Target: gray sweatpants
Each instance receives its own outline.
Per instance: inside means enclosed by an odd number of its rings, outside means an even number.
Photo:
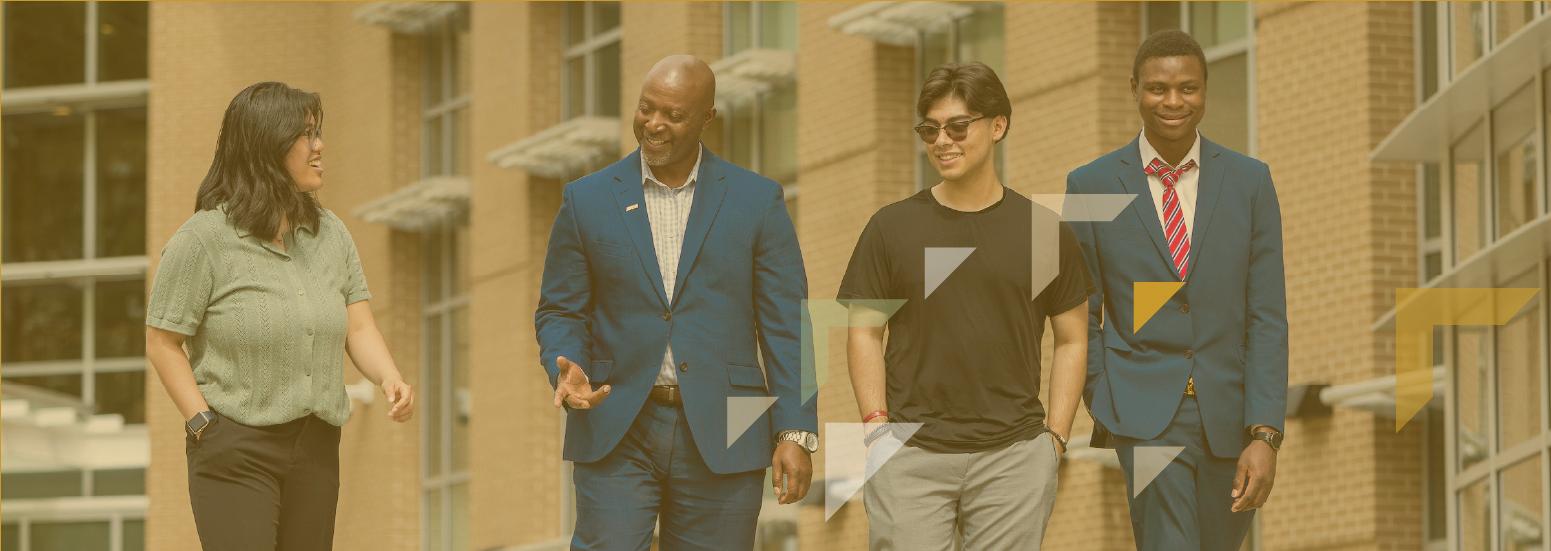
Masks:
[[[1038,550],[1057,495],[1059,457],[1051,434],[1045,433],[1032,440],[1021,441],[997,450],[971,453],[935,453],[906,445],[886,461],[864,487],[864,503],[870,523],[870,549],[875,551],[936,550],[995,551],[1013,549]]]

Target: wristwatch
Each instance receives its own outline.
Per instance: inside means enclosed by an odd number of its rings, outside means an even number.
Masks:
[[[196,414],[186,422],[186,431],[194,437],[195,441],[200,440],[202,433],[210,427],[217,420],[217,416],[212,412],[207,410]]]
[[[1253,427],[1250,431],[1250,436],[1252,440],[1258,440],[1267,443],[1274,451],[1278,451],[1283,441],[1284,437],[1283,433],[1274,429],[1266,430],[1257,430]]]
[[[816,434],[801,430],[786,430],[777,434],[776,440],[777,444],[783,441],[790,441],[795,443],[809,454],[816,453],[818,446],[818,439]]]

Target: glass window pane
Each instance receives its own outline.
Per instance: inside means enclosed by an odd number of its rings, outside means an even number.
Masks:
[[[756,140],[755,132],[757,128],[754,116],[756,109],[750,101],[731,106],[718,114],[724,122],[724,128],[727,144],[727,158],[734,164],[762,173],[763,169],[755,164],[753,148]]]
[[[79,551],[91,549],[108,549],[111,544],[109,523],[105,521],[87,521],[85,522],[51,522],[47,523],[35,522],[30,526],[30,551]]]
[[[1458,76],[1483,55],[1483,42],[1486,20],[1485,4],[1476,2],[1458,2],[1450,4],[1452,38],[1452,75]]]
[[[145,107],[99,111],[95,114],[97,127],[96,150],[97,209],[96,216],[96,256],[101,257],[145,255],[147,127]]]
[[[122,372],[99,372],[95,374],[94,403],[97,414],[118,414],[123,416],[126,424],[144,424],[146,420],[146,372],[142,370]]]
[[[422,262],[425,269],[424,276],[425,295],[429,304],[440,302],[448,295],[444,285],[444,266],[443,255],[447,253],[443,235],[439,232],[425,233]]]
[[[585,109],[586,85],[585,56],[581,56],[573,58],[566,59],[565,78],[566,101],[564,105],[564,118],[568,120],[587,114]]]
[[[947,32],[931,32],[926,34],[923,42],[917,52],[921,65],[921,72],[918,80],[924,82],[927,75],[934,69],[953,60],[953,45]]]
[[[453,257],[451,267],[453,275],[452,279],[454,287],[453,295],[465,295],[471,288],[471,272],[468,268],[471,257],[470,248],[471,241],[469,233],[469,227],[464,223],[455,224],[452,251]]]
[[[143,551],[145,548],[145,522],[142,520],[124,520],[122,524],[122,551]]]
[[[83,198],[85,135],[85,117],[66,109],[62,112],[4,116],[3,128],[3,159],[0,168],[3,180],[3,215],[0,220],[3,225],[3,262],[20,262],[77,259],[83,257]],[[9,9],[17,4],[4,4]]]
[[[599,116],[616,117],[620,116],[621,108],[621,69],[620,62],[621,44],[617,41],[600,49],[594,54],[597,73],[594,77],[594,83],[595,89],[594,96],[596,104],[593,106],[592,113]]]
[[[470,175],[472,167],[469,152],[468,136],[470,131],[469,109],[465,107],[456,110],[450,114],[452,126],[451,137],[451,144],[452,154],[450,172],[455,175],[466,176]]]
[[[1496,331],[1497,396],[1499,433],[1499,450],[1505,450],[1541,434],[1541,397],[1544,387],[1541,378],[1540,345],[1543,335],[1540,325],[1539,298]],[[1517,279],[1505,287],[1535,288],[1535,271]]]
[[[100,281],[96,283],[96,294],[94,307],[95,327],[95,354],[99,358],[136,357],[144,355],[145,285],[142,279],[120,281]]]
[[[1173,2],[1145,2],[1147,25],[1146,34],[1151,34],[1162,30],[1181,29],[1180,17],[1182,8],[1180,4]]]
[[[761,166],[759,172],[765,176],[783,184],[795,183],[797,176],[797,161],[796,156],[797,142],[796,90],[794,85],[780,89],[763,98],[761,129]]]
[[[18,524],[14,523],[6,523],[0,526],[0,551],[20,551],[20,528]]]
[[[424,107],[428,109],[441,104],[447,96],[444,94],[447,83],[445,76],[446,45],[447,41],[444,31],[425,35],[423,39],[426,46],[423,51],[422,76],[424,100]]]
[[[1488,497],[1487,478],[1465,487],[1460,493],[1458,507],[1460,551],[1491,551],[1491,538],[1490,521],[1492,514],[1492,507]]]
[[[585,24],[585,2],[567,2],[565,8],[565,31],[564,42],[566,46],[572,46],[582,42],[586,39]]]
[[[5,288],[0,300],[3,305],[3,319],[0,323],[0,334],[5,344],[0,350],[4,362],[78,359],[82,357],[83,303],[82,291],[73,284],[60,283],[41,285],[12,285]]]
[[[1425,468],[1426,504],[1426,536],[1424,541],[1430,542],[1447,540],[1447,498],[1445,417],[1441,400],[1432,400],[1426,410],[1426,464]]]
[[[1455,348],[1457,417],[1456,426],[1457,465],[1460,471],[1470,468],[1485,458],[1488,452],[1488,434],[1490,418],[1487,379],[1489,363],[1486,332],[1483,328],[1461,326],[1456,328]]]
[[[1421,83],[1421,96],[1418,103],[1425,101],[1437,92],[1440,84],[1439,71],[1439,63],[1440,51],[1438,25],[1438,4],[1431,2],[1421,2],[1417,3],[1420,32],[1421,49],[1418,60]]]
[[[1441,213],[1442,209],[1441,196],[1441,176],[1439,166],[1435,163],[1423,163],[1424,238],[1429,239],[1439,238],[1442,234],[1442,228]]]
[[[90,472],[93,479],[93,496],[111,496],[142,495],[146,493],[145,479],[146,471],[142,468],[127,469],[98,470]]]
[[[147,64],[148,52],[147,29],[147,2],[98,2],[97,6],[98,14],[98,81],[144,79],[148,77]]]
[[[1205,117],[1199,127],[1200,133],[1215,142],[1235,151],[1247,153],[1251,150],[1249,140],[1249,126],[1252,115],[1249,110],[1249,100],[1248,54],[1238,54],[1209,63],[1206,91],[1209,104],[1209,115]]]
[[[795,50],[797,46],[797,15],[795,2],[758,2],[757,6],[760,11],[760,48]]]
[[[1442,253],[1428,253],[1425,257],[1425,281],[1429,281],[1441,275],[1443,270]]]
[[[1491,3],[1494,14],[1494,44],[1501,44],[1524,27],[1536,17],[1534,3],[1521,1],[1502,1]]]
[[[723,56],[729,56],[750,48],[753,40],[752,11],[752,2],[733,1],[724,3],[724,10],[726,10],[727,24]]]
[[[423,510],[426,516],[423,524],[426,541],[425,551],[440,551],[448,549],[444,542],[445,535],[443,514],[444,508],[443,491],[438,488],[425,492],[425,502]]]
[[[592,36],[598,35],[614,29],[620,26],[621,16],[620,2],[607,1],[603,2],[589,2],[593,10],[593,23]]]
[[[451,450],[452,464],[450,468],[451,472],[464,472],[468,471],[469,449],[469,427],[470,421],[469,410],[471,395],[469,384],[469,372],[471,368],[468,355],[470,338],[468,322],[468,307],[460,307],[452,315],[453,326],[452,372],[452,384],[449,397],[451,414]]]
[[[1466,260],[1479,251],[1485,245],[1487,234],[1485,227],[1488,220],[1485,214],[1488,204],[1485,195],[1486,167],[1485,160],[1486,138],[1482,125],[1478,125],[1451,149],[1452,173],[1452,207],[1455,253],[1454,257],[1456,263]]]
[[[430,176],[445,175],[447,168],[444,157],[443,149],[445,140],[442,116],[436,116],[425,120],[423,127],[424,131],[423,142],[424,154],[423,159],[425,175]]]
[[[451,43],[453,50],[452,60],[453,64],[452,96],[457,97],[466,95],[471,93],[471,40],[469,14],[469,8],[465,5],[460,7],[451,21],[453,36]]]
[[[80,496],[83,494],[83,486],[82,471],[65,471],[35,472],[13,472],[0,475],[0,495],[5,500]]]
[[[37,86],[82,83],[85,79],[85,15],[87,3],[82,2],[5,2],[4,7],[4,89]]]
[[[1501,549],[1505,551],[1525,551],[1541,549],[1544,538],[1544,530],[1542,498],[1542,476],[1544,469],[1538,454],[1503,470],[1499,487],[1501,516],[1499,520]]]
[[[425,324],[425,336],[424,347],[426,360],[421,383],[426,401],[424,405],[425,432],[426,474],[432,477],[441,476],[444,472],[442,458],[445,448],[443,407],[445,407],[444,386],[442,382],[442,317],[437,316],[428,318]]]
[[[471,549],[470,544],[470,522],[469,487],[467,483],[455,485],[451,489],[451,543],[450,550],[457,551],[463,551]]]
[[[1191,34],[1196,38],[1203,48],[1209,48],[1245,38],[1247,34],[1247,5],[1242,2],[1193,2],[1186,5],[1190,12]]]
[[[1495,180],[1497,195],[1497,236],[1502,237],[1540,215],[1540,202],[1536,194],[1540,147],[1538,143],[1535,116],[1537,99],[1533,87],[1527,84],[1492,112],[1494,140]]]
[[[1004,10],[1000,4],[986,4],[978,6],[972,15],[960,23],[958,35],[959,43],[958,62],[980,61],[999,73],[1004,72]]]

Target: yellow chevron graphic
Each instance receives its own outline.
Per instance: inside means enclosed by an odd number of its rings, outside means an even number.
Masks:
[[[1166,281],[1164,282],[1133,282],[1133,334],[1137,333],[1146,322],[1183,287],[1184,281]]]

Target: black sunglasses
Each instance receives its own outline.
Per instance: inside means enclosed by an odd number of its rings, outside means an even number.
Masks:
[[[961,141],[966,138],[968,129],[973,122],[983,119],[984,115],[971,118],[953,121],[941,126],[925,123],[917,125],[913,129],[925,143],[932,144],[936,142],[940,131],[946,131],[949,138],[954,141]]]

